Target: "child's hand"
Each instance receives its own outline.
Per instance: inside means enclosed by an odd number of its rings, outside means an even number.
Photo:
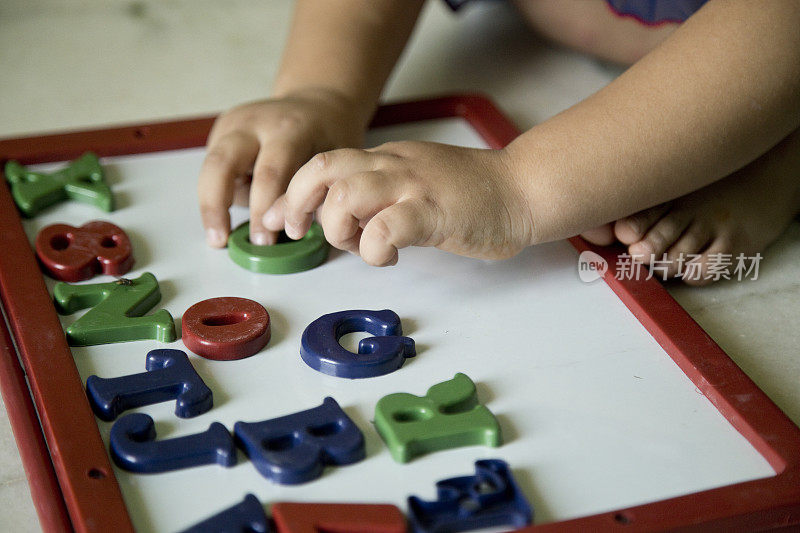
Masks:
[[[216,121],[209,136],[206,155],[199,178],[198,192],[201,214],[208,244],[214,247],[224,247],[230,231],[229,207],[234,203],[250,206],[250,240],[255,244],[274,244],[277,235],[265,229],[262,224],[263,215],[284,191],[292,175],[316,152],[346,146],[361,146],[363,128],[345,103],[331,94],[323,93],[306,94],[256,102],[237,107],[221,115]]]
[[[453,253],[480,258],[499,259],[513,256],[531,243],[533,230],[530,210],[512,169],[506,152],[463,148],[440,144],[416,142],[395,142],[367,150],[343,149],[318,154],[302,167],[293,178],[283,198],[266,213],[264,221],[267,228],[276,232],[284,227],[288,236],[296,239],[308,232],[315,210],[329,242],[336,247],[358,254],[370,265],[385,266],[396,264],[399,249],[408,246],[434,246]]]

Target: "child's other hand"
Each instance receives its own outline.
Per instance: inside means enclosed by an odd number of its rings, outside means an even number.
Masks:
[[[369,264],[379,266],[393,265],[397,262],[399,249],[409,246],[433,246],[456,254],[487,259],[499,259],[513,256],[531,243],[533,230],[530,210],[506,152],[463,148],[440,144],[417,142],[394,142],[367,150],[343,149],[317,154],[295,174],[283,198],[267,212],[264,221],[267,228],[274,231],[284,228],[288,236],[297,240],[308,231],[315,211],[329,242],[335,247],[358,254]]]
[[[260,101],[239,106],[218,117],[209,135],[206,155],[199,178],[198,190],[200,210],[208,244],[214,247],[224,247],[230,231],[229,209],[232,203],[250,206],[250,240],[255,244],[273,244],[276,240],[276,233],[267,231],[262,224],[263,215],[284,191],[293,174],[315,153],[345,146],[361,146],[363,129],[343,99],[326,92],[309,92],[279,99]]]

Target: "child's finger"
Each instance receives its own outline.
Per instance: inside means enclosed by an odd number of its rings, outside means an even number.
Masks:
[[[374,215],[396,202],[399,194],[396,180],[389,179],[380,172],[362,172],[334,182],[330,187],[322,207],[318,211],[318,219],[324,229],[326,238],[334,247],[357,253],[359,248],[360,230]]]
[[[249,206],[249,201],[250,185],[252,181],[252,176],[248,174],[248,175],[238,177],[234,179],[234,185],[233,204],[236,205],[247,207]]]
[[[417,200],[406,200],[393,205],[383,210],[373,217],[365,226],[362,233],[359,252],[364,261],[371,265],[378,266],[390,266],[396,264],[398,257],[398,250],[413,245],[428,245],[435,227],[433,214],[430,208],[426,208]]]
[[[262,221],[263,225],[268,231],[279,232],[284,229],[285,223],[284,213],[285,201],[285,195],[281,195],[274,201],[272,205],[263,216]]]
[[[224,247],[230,230],[230,216],[228,211],[232,203],[234,191],[234,178],[247,173],[251,169],[258,151],[258,143],[255,138],[239,134],[229,134],[220,138],[210,145],[202,166],[198,183],[198,192],[200,211],[203,225],[206,230],[206,240],[209,245],[215,247]]]
[[[361,232],[360,220],[348,212],[343,210],[339,210],[334,213],[328,214],[327,216],[320,214],[319,220],[323,227],[326,239],[330,244],[336,248],[354,253],[358,253],[359,244]]]
[[[325,199],[328,188],[334,181],[355,173],[372,170],[376,156],[363,150],[353,149],[340,149],[318,154],[300,168],[291,180],[285,195],[284,215],[286,234],[293,239],[300,239],[308,230],[312,220],[312,215]]]
[[[264,226],[264,214],[274,204],[276,199],[284,192],[291,177],[308,157],[310,149],[288,141],[273,141],[262,146],[255,162],[249,200],[250,212],[250,239],[253,244],[261,245],[274,244],[278,235]]]

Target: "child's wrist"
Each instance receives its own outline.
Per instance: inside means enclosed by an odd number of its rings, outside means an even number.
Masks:
[[[311,100],[320,104],[331,110],[342,118],[349,120],[351,119],[365,130],[374,112],[375,104],[368,105],[364,104],[362,99],[334,88],[323,86],[302,86],[300,87],[284,88],[278,87],[273,91],[272,98],[283,99]]]
[[[498,172],[502,174],[509,186],[510,193],[513,197],[514,204],[517,208],[520,221],[528,230],[528,247],[543,242],[538,235],[531,191],[532,180],[530,176],[530,169],[526,168],[524,159],[509,146],[508,147],[495,151],[498,157]]]

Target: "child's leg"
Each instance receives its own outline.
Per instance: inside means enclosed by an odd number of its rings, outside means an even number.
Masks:
[[[678,23],[666,22],[656,25],[646,25],[628,17],[622,17],[613,13],[605,0],[583,0],[566,2],[562,0],[515,0],[514,4],[532,28],[544,37],[568,47],[602,59],[626,65],[633,64],[658,45],[678,27]]]
[[[631,18],[623,18],[613,13],[604,0],[587,0],[576,2],[563,2],[563,0],[514,0],[514,4],[532,28],[544,37],[562,45],[593,56],[625,65],[633,64],[653,49],[665,39],[678,27],[678,23],[665,23],[654,26],[645,25]],[[585,231],[581,236],[590,242],[601,245],[609,245],[616,241],[613,224],[606,224],[600,227]]]
[[[582,237],[595,244],[608,245],[618,240],[629,247],[630,255],[643,255],[648,264],[652,253],[659,261],[664,253],[674,262],[669,275],[676,274],[678,255],[703,252],[703,259],[714,253],[752,253],[761,250],[776,238],[800,208],[800,134],[796,131],[776,146],[742,169],[719,181],[687,195],[582,233]],[[515,4],[534,29],[552,40],[592,55],[624,64],[631,64],[656,47],[677,28],[678,24],[668,23],[647,27],[629,18],[621,18],[612,13],[604,0],[589,0],[582,2],[561,2],[557,0],[515,0]]]
[[[800,211],[800,130],[796,130],[768,152],[744,168],[721,180],[680,198],[619,220],[614,225],[614,236],[628,247],[631,256],[642,255],[646,263],[650,262],[651,254],[660,261],[666,253],[671,263],[669,275],[676,275],[679,255],[701,254],[702,269],[707,269],[709,254],[751,254],[761,251],[777,237]],[[607,240],[607,235],[602,228],[583,235]],[[708,280],[699,279],[695,281],[686,279],[687,284],[702,284]]]

